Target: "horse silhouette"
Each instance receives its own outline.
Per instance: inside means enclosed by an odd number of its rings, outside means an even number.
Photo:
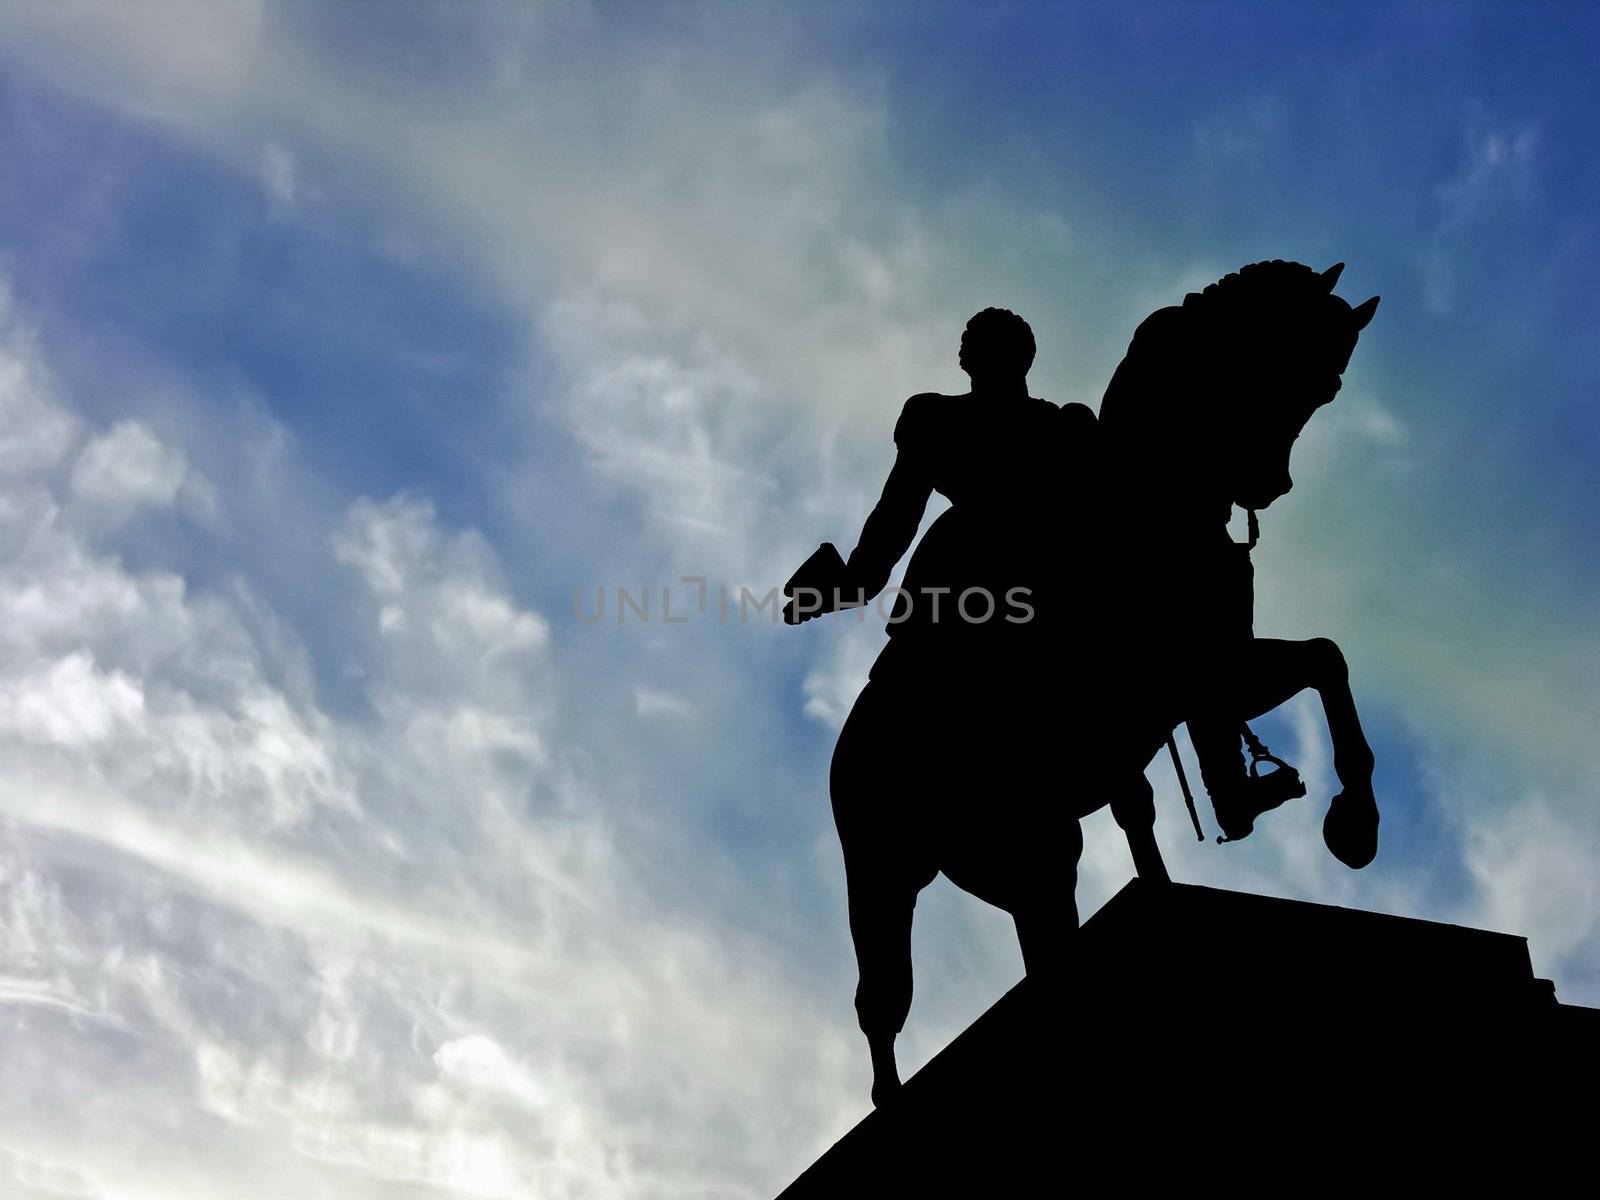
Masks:
[[[1254,514],[1290,490],[1289,451],[1314,410],[1330,400],[1377,298],[1355,308],[1331,293],[1339,273],[1278,261],[1250,265],[1142,322],[1095,415],[1084,405],[1057,406],[1026,394],[1034,341],[1025,321],[1002,309],[978,313],[963,334],[961,364],[974,381],[968,396],[913,396],[896,425],[897,462],[848,562],[814,557],[789,584],[791,622],[877,595],[912,540],[934,489],[952,501],[914,551],[892,616],[889,641],[842,729],[830,769],[830,792],[846,868],[850,926],[860,971],[855,1006],[872,1055],[874,1104],[899,1088],[893,1045],[911,1006],[911,922],[917,895],[941,870],[954,884],[1012,913],[1029,975],[1061,972],[1078,919],[1074,895],[1083,816],[1109,803],[1142,879],[1169,879],[1154,837],[1154,795],[1143,771],[1178,723],[1187,722],[1220,826],[1240,838],[1283,793],[1246,772],[1239,749],[1240,725],[1309,686],[1322,696],[1342,785],[1323,827],[1330,850],[1354,868],[1375,854],[1377,811],[1370,784],[1372,768],[1338,647],[1326,638],[1294,643],[1252,637],[1249,553],[1226,532],[1235,504]]]
[[[1291,489],[1290,451],[1316,409],[1334,400],[1359,335],[1377,310],[1376,296],[1354,308],[1332,293],[1344,264],[1319,273],[1298,263],[1272,261],[1248,266],[1142,322],[1102,401],[1099,418],[1100,499],[1117,517],[1120,533],[1105,562],[1117,584],[1107,594],[1121,623],[1124,674],[1158,676],[1165,682],[1145,697],[1160,713],[1137,741],[1147,763],[1171,728],[1157,729],[1168,715],[1186,721],[1219,822],[1230,838],[1247,836],[1270,791],[1246,774],[1239,748],[1240,726],[1309,687],[1319,692],[1328,724],[1341,791],[1330,804],[1323,835],[1333,854],[1352,869],[1365,866],[1376,853],[1377,811],[1371,788],[1373,757],[1362,733],[1342,653],[1329,638],[1292,641],[1253,638],[1250,550],[1254,543],[1256,515]],[[1250,544],[1234,543],[1225,529],[1235,505],[1249,512]]]

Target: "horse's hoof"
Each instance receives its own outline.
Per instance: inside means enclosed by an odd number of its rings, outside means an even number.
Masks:
[[[1172,879],[1158,851],[1152,846],[1147,852],[1134,851],[1133,857],[1136,875],[1144,886],[1154,888],[1171,886]]]
[[[904,1085],[896,1076],[890,1079],[875,1081],[871,1089],[871,1099],[875,1108],[882,1107],[900,1093]]]
[[[1323,824],[1324,840],[1331,853],[1351,869],[1361,869],[1373,861],[1377,848],[1379,812],[1370,788],[1343,791],[1333,798]]]
[[[1148,887],[1165,886],[1172,882],[1151,827],[1130,829],[1125,833],[1137,878]]]
[[[880,1107],[889,1101],[902,1087],[893,1049],[893,1034],[885,1038],[868,1038],[871,1057],[873,1080],[870,1097],[875,1107]]]

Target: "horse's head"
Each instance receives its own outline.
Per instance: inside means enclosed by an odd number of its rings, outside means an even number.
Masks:
[[[1213,401],[1222,436],[1215,446],[1232,502],[1245,508],[1262,510],[1293,487],[1288,465],[1293,444],[1316,409],[1334,399],[1359,335],[1377,310],[1377,296],[1354,308],[1331,291],[1343,268],[1342,262],[1319,274],[1298,263],[1277,261],[1250,265],[1185,301],[1197,309],[1205,347],[1201,354],[1213,367]]]
[[[1344,264],[1319,272],[1302,264],[1277,260],[1249,265],[1185,299],[1183,306],[1154,313],[1141,327],[1101,406],[1101,420],[1178,489],[1208,503],[1224,500],[1250,509],[1263,509],[1292,488],[1289,463],[1292,446],[1315,410],[1334,399],[1359,335],[1377,310],[1377,296],[1353,307],[1331,292]]]

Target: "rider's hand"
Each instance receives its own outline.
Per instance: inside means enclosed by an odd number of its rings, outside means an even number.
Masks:
[[[825,610],[820,592],[813,588],[797,587],[783,609],[783,622],[788,625],[797,625],[821,615]],[[800,604],[803,598],[805,605]]]

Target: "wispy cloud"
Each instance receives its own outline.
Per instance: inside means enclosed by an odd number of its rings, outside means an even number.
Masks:
[[[1021,308],[1041,337],[1037,392],[1094,401],[1138,317],[1237,266],[1193,219],[1122,227],[1128,196],[1164,194],[1146,178],[1100,178],[1126,138],[1211,162],[1220,181],[1265,147],[1296,163],[1287,102],[1243,78],[1205,120],[1153,103],[1142,126],[1120,92],[1100,112],[953,103],[982,133],[926,125],[938,77],[905,92],[885,53],[829,59],[830,33],[716,5],[635,29],[601,6],[400,8],[353,32],[332,9],[169,4],[149,14],[79,4],[6,10],[0,43],[33,86],[68,93],[102,112],[126,155],[156,154],[186,185],[205,174],[240,211],[189,241],[191,272],[251,289],[250,328],[214,332],[191,308],[158,350],[205,360],[217,392],[157,413],[71,329],[71,305],[39,289],[60,337],[42,340],[10,311],[0,358],[0,720],[9,776],[0,791],[0,1005],[20,1014],[0,1049],[28,1088],[0,1086],[0,1168],[35,1191],[163,1198],[215,1195],[766,1195],[865,1108],[865,1067],[849,1007],[849,951],[823,760],[883,638],[880,624],[581,627],[564,608],[573,586],[675,582],[684,573],[765,591],[822,539],[850,539],[882,484],[896,409],[908,393],[962,386],[953,355],[962,320],[988,302]],[[1573,790],[1594,708],[1577,616],[1516,622],[1470,537],[1411,524],[1444,490],[1429,450],[1454,410],[1414,393],[1429,376],[1373,328],[1342,399],[1312,425],[1258,555],[1261,631],[1345,641],[1384,734],[1413,713],[1437,784],[1391,796],[1399,817],[1454,812],[1430,845],[1460,894],[1431,893],[1410,859],[1351,876],[1322,850],[1318,825],[1333,782],[1316,705],[1296,700],[1281,726],[1314,793],[1224,853],[1164,818],[1160,831],[1177,874],[1217,884],[1529,929],[1567,987],[1594,941],[1581,874],[1591,793]],[[449,345],[384,347],[412,373],[484,356],[483,314],[527,335],[527,358],[474,393],[349,385],[338,315],[388,322],[407,305],[391,274],[328,286],[357,243],[407,272],[447,259],[473,286]],[[1423,198],[1427,299],[1442,314],[1479,231],[1545,194],[1543,125],[1473,118],[1447,181]],[[1021,970],[1008,920],[940,887],[919,908],[918,994],[905,1061],[923,1059]],[[1079,897],[1089,911],[1130,873],[1120,834],[1102,813],[1090,820]],[[113,260],[85,276],[137,275],[101,329],[164,313],[161,267]],[[498,455],[488,467],[441,433],[440,414],[478,403]],[[378,412],[398,440],[393,486],[351,482]],[[1459,742],[1494,743],[1495,770],[1468,770]],[[986,157],[1017,126],[1035,158]],[[1164,812],[1181,812],[1170,767],[1155,764]],[[1567,785],[1538,782],[1553,739]],[[268,336],[305,351],[260,366]],[[117,201],[160,233],[143,192]],[[1304,220],[1339,228],[1331,200]]]
[[[1469,237],[1493,237],[1494,221],[1532,201],[1539,185],[1541,127],[1538,121],[1496,121],[1480,109],[1466,119],[1460,159],[1454,173],[1437,188],[1436,218],[1422,262],[1424,305],[1431,313],[1443,315],[1453,311],[1458,285],[1458,263]]]
[[[279,142],[269,142],[262,150],[260,170],[262,185],[267,194],[272,212],[279,215],[291,212],[297,207],[300,189],[297,164],[293,154]]]
[[[694,705],[682,697],[671,692],[638,684],[634,689],[635,709],[641,717],[693,718],[699,715]]]
[[[1195,123],[1193,133],[1195,149],[1202,159],[1220,167],[1245,161],[1258,160],[1269,151],[1272,143],[1286,126],[1288,117],[1287,106],[1281,97],[1268,93],[1244,102],[1235,103],[1204,117]]]
[[[694,921],[641,917],[673,900],[649,889],[632,845],[549,746],[549,625],[506,594],[494,553],[478,534],[444,528],[426,499],[357,500],[330,539],[324,569],[356,575],[357,647],[372,718],[340,721],[268,682],[279,671],[231,594],[189,589],[179,575],[121,564],[104,525],[63,525],[57,489],[82,489],[90,477],[109,500],[171,503],[184,457],[140,428],[89,434],[90,467],[60,475],[60,440],[39,442],[0,497],[12,540],[32,547],[0,570],[7,666],[0,676],[0,732],[8,761],[0,934],[7,974],[0,1004],[34,1014],[7,1033],[7,1061],[53,1060],[45,1093],[0,1091],[14,1150],[77,1163],[75,1175],[13,1157],[18,1179],[62,1179],[90,1194],[210,1195],[208,1179],[231,1178],[234,1194],[276,1195],[338,1169],[345,1195],[386,1195],[393,1185],[440,1187],[464,1195],[704,1194],[707,1178],[743,1187],[771,1168],[774,1106],[760,1074],[792,1080],[803,1060],[812,1081],[783,1102],[785,1128],[828,1128],[844,1105],[845,1038],[786,997],[766,950]],[[11,405],[77,428],[31,341],[12,337],[0,368],[32,383]],[[161,1112],[221,1124],[228,1136],[179,1164],[162,1150]],[[169,1064],[129,1090],[111,1055]],[[710,1113],[728,1129],[720,1146],[685,1136]],[[678,698],[641,690],[641,708],[679,714]],[[110,1110],[81,1103],[104,1088],[119,1099]]]

